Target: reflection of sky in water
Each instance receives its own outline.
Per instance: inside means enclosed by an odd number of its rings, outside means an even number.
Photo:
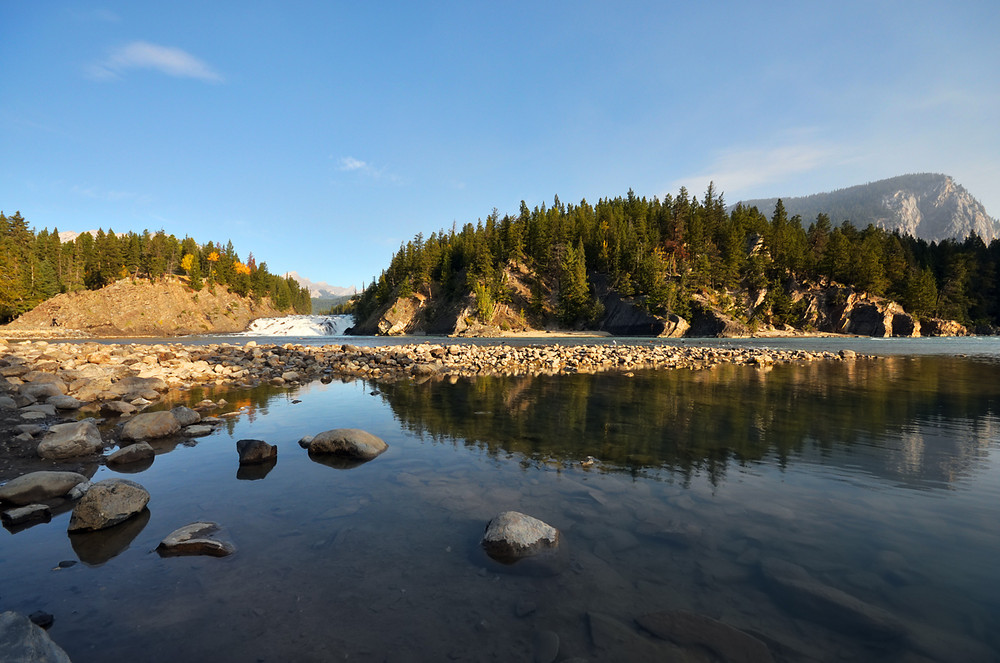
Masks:
[[[559,634],[559,658],[639,660],[676,654],[634,627],[635,617],[654,610],[684,609],[713,617],[759,636],[785,661],[808,658],[994,660],[998,649],[997,510],[1000,474],[991,454],[997,449],[997,381],[989,381],[991,365],[931,359],[872,365],[814,364],[763,371],[725,368],[707,373],[444,382],[420,385],[312,384],[293,393],[267,388],[253,400],[224,394],[233,404],[254,409],[221,432],[158,455],[148,471],[126,476],[150,490],[149,520],[117,554],[98,565],[53,570],[60,561],[78,558],[66,533],[68,513],[15,535],[0,532],[0,575],[6,579],[0,607],[29,613],[42,608],[56,616],[51,634],[78,663],[129,656],[149,660],[328,660],[346,655],[364,659],[418,652],[424,660],[530,660],[539,631]],[[476,550],[487,519],[504,509],[520,509],[561,529],[566,563],[557,575],[518,573],[491,566]],[[863,638],[842,605],[809,602],[766,574],[777,562],[799,566],[815,586],[888,612],[903,623],[903,635],[889,641]],[[384,438],[391,448],[378,459],[353,469],[337,470],[312,461],[296,442],[300,437],[334,427],[360,427]],[[239,551],[229,559],[161,558],[152,552],[163,535],[198,519],[220,522]],[[263,480],[239,481],[235,441],[247,437],[278,445],[278,462]],[[597,624],[621,624],[613,650],[604,649]],[[600,460],[590,469],[579,464],[589,454]],[[95,480],[121,475],[102,467]]]

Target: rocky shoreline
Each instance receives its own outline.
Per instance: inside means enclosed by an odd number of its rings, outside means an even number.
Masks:
[[[381,382],[407,380],[458,379],[483,375],[545,375],[615,371],[622,373],[646,369],[704,369],[725,363],[766,367],[777,363],[854,359],[855,353],[846,349],[840,353],[647,344],[633,345],[603,344],[579,345],[436,344],[426,343],[364,348],[347,344],[317,346],[260,344],[252,340],[244,344],[187,345],[180,343],[142,344],[102,344],[94,342],[51,342],[38,340],[10,343],[0,340],[0,481],[27,470],[66,469],[79,472],[97,456],[70,458],[40,457],[39,444],[55,425],[91,417],[104,421],[124,423],[171,392],[203,386],[249,389],[258,385],[291,386],[317,380],[366,379]],[[117,425],[107,444],[118,444],[126,429]],[[214,422],[210,418],[191,434],[208,434],[201,429]],[[204,408],[213,409],[219,405],[211,402]]]

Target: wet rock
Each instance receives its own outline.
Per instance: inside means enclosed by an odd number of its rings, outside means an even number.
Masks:
[[[643,615],[636,620],[641,627],[660,638],[684,646],[694,645],[706,648],[716,653],[725,663],[773,663],[773,658],[767,646],[756,638],[740,630],[706,616],[683,611],[668,611]]]
[[[50,471],[39,471],[30,473],[14,479],[0,487],[0,500],[23,506],[37,502],[65,496],[76,486],[87,481],[86,477],[80,474],[72,472]]]
[[[9,611],[0,614],[0,660],[13,662],[38,663],[70,663],[70,658],[48,635],[43,628],[33,623],[29,618],[15,612]]]
[[[540,520],[516,511],[507,511],[499,514],[488,523],[481,541],[482,546],[490,556],[499,561],[513,561],[525,557],[529,557],[543,551],[557,547],[559,542],[559,533],[557,529]]]
[[[109,455],[106,462],[110,465],[120,465],[150,461],[155,457],[155,450],[146,442],[139,442],[122,448]]]
[[[12,509],[0,513],[0,520],[4,527],[15,527],[34,522],[48,522],[51,518],[51,510],[47,505],[41,504],[30,504],[25,506]]]
[[[54,616],[49,613],[39,610],[28,616],[31,622],[44,629],[50,628],[54,622]]]
[[[307,449],[312,454],[330,454],[363,460],[371,460],[385,451],[388,446],[383,440],[363,430],[345,428],[329,430],[308,438],[300,440],[300,445]]]
[[[210,425],[191,425],[186,427],[180,432],[187,437],[199,437],[209,435],[213,433],[215,429]]]
[[[277,447],[262,440],[246,439],[238,441],[236,445],[240,464],[255,464],[269,462],[277,458]]]
[[[560,646],[560,638],[555,632],[547,630],[534,632],[533,639],[533,645],[534,653],[533,660],[537,663],[552,663],[557,660]]]
[[[139,484],[129,480],[113,478],[101,481],[94,484],[77,504],[73,511],[69,526],[69,532],[98,530],[118,524],[137,514],[144,509],[150,498],[149,493]]]
[[[172,409],[171,412],[181,427],[192,425],[201,421],[201,415],[193,409],[183,406],[179,406]]]
[[[137,441],[164,437],[177,433],[182,427],[172,411],[160,411],[149,413],[141,413],[134,416],[123,426],[121,436],[123,440],[133,440]]]
[[[177,529],[160,542],[156,550],[162,556],[201,555],[220,557],[227,556],[235,552],[235,547],[231,542],[208,538],[219,530],[218,524],[210,522],[196,522]]]
[[[847,633],[858,634],[877,639],[894,639],[905,635],[905,627],[888,611],[865,602],[843,591],[820,582],[814,578],[803,568],[794,564],[775,559],[766,559],[761,562],[761,571],[776,597],[792,607],[802,616],[830,628]]]
[[[103,449],[104,443],[99,430],[92,419],[86,419],[78,422],[59,424],[51,426],[48,433],[39,444],[37,452],[42,458],[59,460],[98,453]]]

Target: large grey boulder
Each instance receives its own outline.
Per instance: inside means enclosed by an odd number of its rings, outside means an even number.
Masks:
[[[37,452],[42,458],[59,460],[98,453],[103,449],[104,443],[99,430],[92,419],[86,419],[82,421],[55,425],[51,426],[48,433],[39,444]]]
[[[245,439],[237,441],[237,449],[240,465],[273,462],[277,457],[277,447],[262,440]]]
[[[11,611],[0,614],[0,660],[12,663],[71,663],[69,656],[54,642],[42,628],[32,622],[28,617]]]
[[[218,524],[210,522],[196,522],[177,529],[160,542],[156,550],[162,556],[201,555],[205,555],[218,557],[227,556],[235,552],[235,547],[231,542],[214,539],[209,537],[220,529]]]
[[[385,451],[389,447],[383,440],[365,431],[358,429],[343,428],[330,430],[300,440],[300,446],[304,447],[312,454],[331,454],[364,460],[371,460]]]
[[[165,381],[160,378],[153,377],[145,378],[131,376],[125,377],[110,385],[108,391],[115,396],[128,401],[141,397],[147,398],[152,400],[158,397],[158,392],[166,391],[168,387]]]
[[[47,471],[39,471],[30,473],[14,479],[0,487],[0,500],[23,506],[46,500],[65,496],[76,486],[87,481],[86,476],[73,472]]]
[[[177,433],[182,427],[172,411],[158,411],[160,412],[142,413],[134,416],[122,427],[121,439],[138,441],[163,437]]]
[[[53,397],[65,394],[66,388],[63,382],[57,383],[49,381],[42,382],[31,382],[20,385],[18,392],[24,396],[33,398],[40,401]]]
[[[516,511],[506,511],[495,516],[487,525],[481,543],[486,552],[493,558],[504,561],[511,561],[532,556],[544,551],[556,548],[559,542],[559,533],[557,529],[540,520]]]
[[[47,401],[47,403],[60,410],[70,410],[79,409],[85,403],[71,396],[65,395],[51,396]]]
[[[77,504],[73,511],[68,528],[70,532],[97,530],[106,528],[122,522],[142,511],[150,499],[149,493],[138,483],[123,479],[114,478],[101,481],[94,484]]]

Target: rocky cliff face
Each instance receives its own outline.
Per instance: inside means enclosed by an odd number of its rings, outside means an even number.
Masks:
[[[216,285],[213,292],[208,288],[195,292],[178,280],[157,281],[123,279],[99,290],[62,294],[46,301],[8,325],[11,330],[39,329],[60,330],[80,330],[93,336],[168,336],[192,334],[242,332],[254,319],[286,315],[273,307],[268,299],[258,303],[230,292],[223,286]]]
[[[939,241],[950,238],[962,240],[974,232],[987,243],[1000,237],[1000,222],[990,217],[981,203],[951,177],[943,174],[916,174],[906,175],[830,192],[803,197],[782,198],[783,203],[789,216],[800,215],[806,225],[814,221],[819,213],[827,213],[835,226],[846,219],[856,227],[863,228],[870,224],[892,231],[896,230],[929,241]],[[764,214],[770,215],[778,198],[741,201],[746,207],[755,206]]]

